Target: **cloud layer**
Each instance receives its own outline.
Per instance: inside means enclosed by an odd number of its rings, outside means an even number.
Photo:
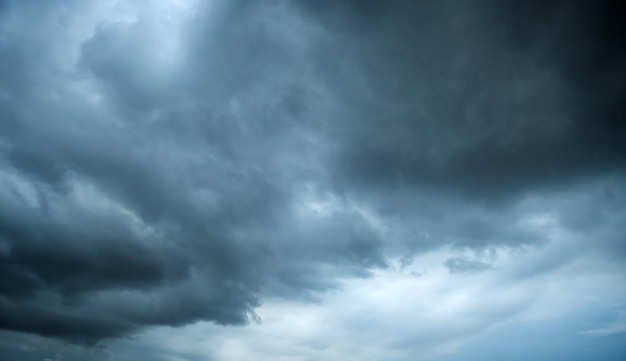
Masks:
[[[319,341],[329,353],[292,356],[339,358],[396,326],[401,337],[387,340],[364,359],[405,359],[407,352],[442,356],[475,334],[534,310],[527,292],[543,292],[564,304],[572,300],[535,287],[539,279],[557,284],[586,277],[617,280],[624,275],[625,135],[626,51],[618,2],[527,1],[523,3],[438,1],[161,1],[149,5],[140,1],[88,2],[0,1],[0,280],[0,328],[8,332],[4,339],[37,335],[89,346],[157,330],[207,321],[212,333],[239,333],[252,343],[264,338],[254,331],[268,314],[268,332],[290,333],[276,316],[287,311],[311,328],[325,319],[337,329],[309,331],[345,339],[345,349],[334,349],[323,336]],[[428,316],[439,300],[454,300],[454,289],[466,300],[451,314]],[[428,325],[428,330],[406,323],[404,311],[417,308],[413,323]],[[481,308],[483,284],[497,300]],[[436,328],[470,313],[477,317],[447,327]],[[586,333],[597,334],[622,327],[613,323]],[[374,327],[359,338],[355,329]],[[302,343],[318,336],[296,335]],[[581,281],[581,290],[593,284]]]

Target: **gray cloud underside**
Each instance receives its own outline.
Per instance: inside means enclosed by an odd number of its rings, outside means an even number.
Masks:
[[[386,267],[388,256],[408,257],[446,244],[483,250],[493,245],[515,246],[546,241],[544,235],[517,223],[529,197],[541,197],[575,231],[599,237],[602,250],[623,257],[623,187],[626,61],[622,27],[615,9],[592,2],[530,1],[512,4],[500,2],[320,1],[219,2],[202,6],[180,29],[177,59],[165,59],[157,36],[163,25],[148,16],[132,21],[99,24],[91,34],[82,34],[74,59],[63,46],[64,23],[75,21],[88,4],[9,1],[0,3],[0,170],[0,328],[87,343],[134,334],[149,325],[181,325],[205,319],[222,324],[246,324],[265,295],[310,299],[318,292],[337,286],[339,277],[366,276],[373,268]],[[452,273],[488,270],[488,265],[452,258],[446,263]],[[326,200],[333,210],[317,212],[306,207],[307,199]],[[365,208],[384,220],[385,228],[372,223]],[[560,195],[583,194],[571,207]]]

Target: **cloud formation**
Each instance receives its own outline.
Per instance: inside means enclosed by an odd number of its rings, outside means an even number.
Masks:
[[[618,280],[624,271],[624,203],[626,56],[618,2],[535,1],[513,4],[487,0],[468,3],[456,1],[197,1],[142,1],[86,2],[0,1],[0,280],[0,328],[9,332],[0,340],[32,334],[89,346],[142,334],[160,326],[183,326],[206,320],[215,334],[226,325],[245,325],[278,303],[305,317],[311,305],[324,304],[331,308],[315,315],[338,324],[338,337],[349,340],[355,329],[377,324],[386,330],[405,316],[386,311],[359,321],[346,305],[364,295],[361,314],[371,313],[380,299],[367,297],[388,284],[421,288],[407,279],[423,277],[427,285],[438,280],[452,288],[430,295],[446,300],[460,279],[497,290],[509,283],[531,292],[533,279],[578,279],[578,261],[589,265],[589,275]],[[486,310],[469,301],[455,313],[438,319],[416,318],[433,327],[428,331],[408,326],[372,359],[385,359],[382,350],[411,349],[409,343],[441,345],[442,350],[424,349],[425,354],[442,355],[470,337],[534,308],[521,291]],[[390,303],[404,310],[420,304],[427,314],[434,304],[389,288]],[[469,313],[482,315],[464,326],[436,329],[450,318],[462,318]],[[535,255],[520,262],[506,261],[525,252]],[[438,269],[436,278],[421,271]],[[323,357],[342,357],[344,350]]]

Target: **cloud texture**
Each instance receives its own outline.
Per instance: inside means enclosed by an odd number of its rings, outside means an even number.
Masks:
[[[616,301],[601,307],[622,310],[625,289],[593,285],[589,279],[623,281],[625,264],[626,66],[625,32],[619,2],[567,1],[335,1],[173,1],[54,2],[34,1],[0,1],[0,328],[7,332],[1,339],[49,337],[50,349],[116,342],[118,359],[133,359],[132,343],[126,338],[197,323],[222,342],[233,333],[255,345],[264,338],[253,331],[264,324],[279,337],[293,330],[275,319],[284,311],[304,320],[314,331],[295,331],[295,344],[259,350],[273,360],[283,351],[287,360],[346,357],[363,344],[376,344],[358,359],[403,360],[414,354],[436,357],[453,352],[464,340],[509,320],[543,313],[528,294],[538,292],[575,310],[572,299],[594,287]],[[538,280],[580,287],[564,296],[532,283]],[[593,335],[622,329],[621,324],[607,322],[586,332]],[[344,341],[344,349],[308,333],[331,334]],[[221,354],[214,348],[205,352],[217,359],[243,359],[247,354]],[[397,327],[401,336],[376,343],[380,333]],[[309,342],[328,352],[318,354],[293,346]],[[453,300],[448,310],[428,316],[442,300]],[[322,319],[337,329],[315,328]],[[143,340],[144,353],[158,346]],[[491,301],[480,296],[485,289],[495,296]],[[413,323],[401,312],[414,309]],[[357,338],[355,329],[372,329]]]

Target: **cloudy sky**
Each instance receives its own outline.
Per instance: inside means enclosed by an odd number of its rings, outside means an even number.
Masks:
[[[370,361],[623,360],[626,355],[626,23],[619,1],[306,0],[1,0],[0,5],[0,356],[10,361],[240,361]]]

